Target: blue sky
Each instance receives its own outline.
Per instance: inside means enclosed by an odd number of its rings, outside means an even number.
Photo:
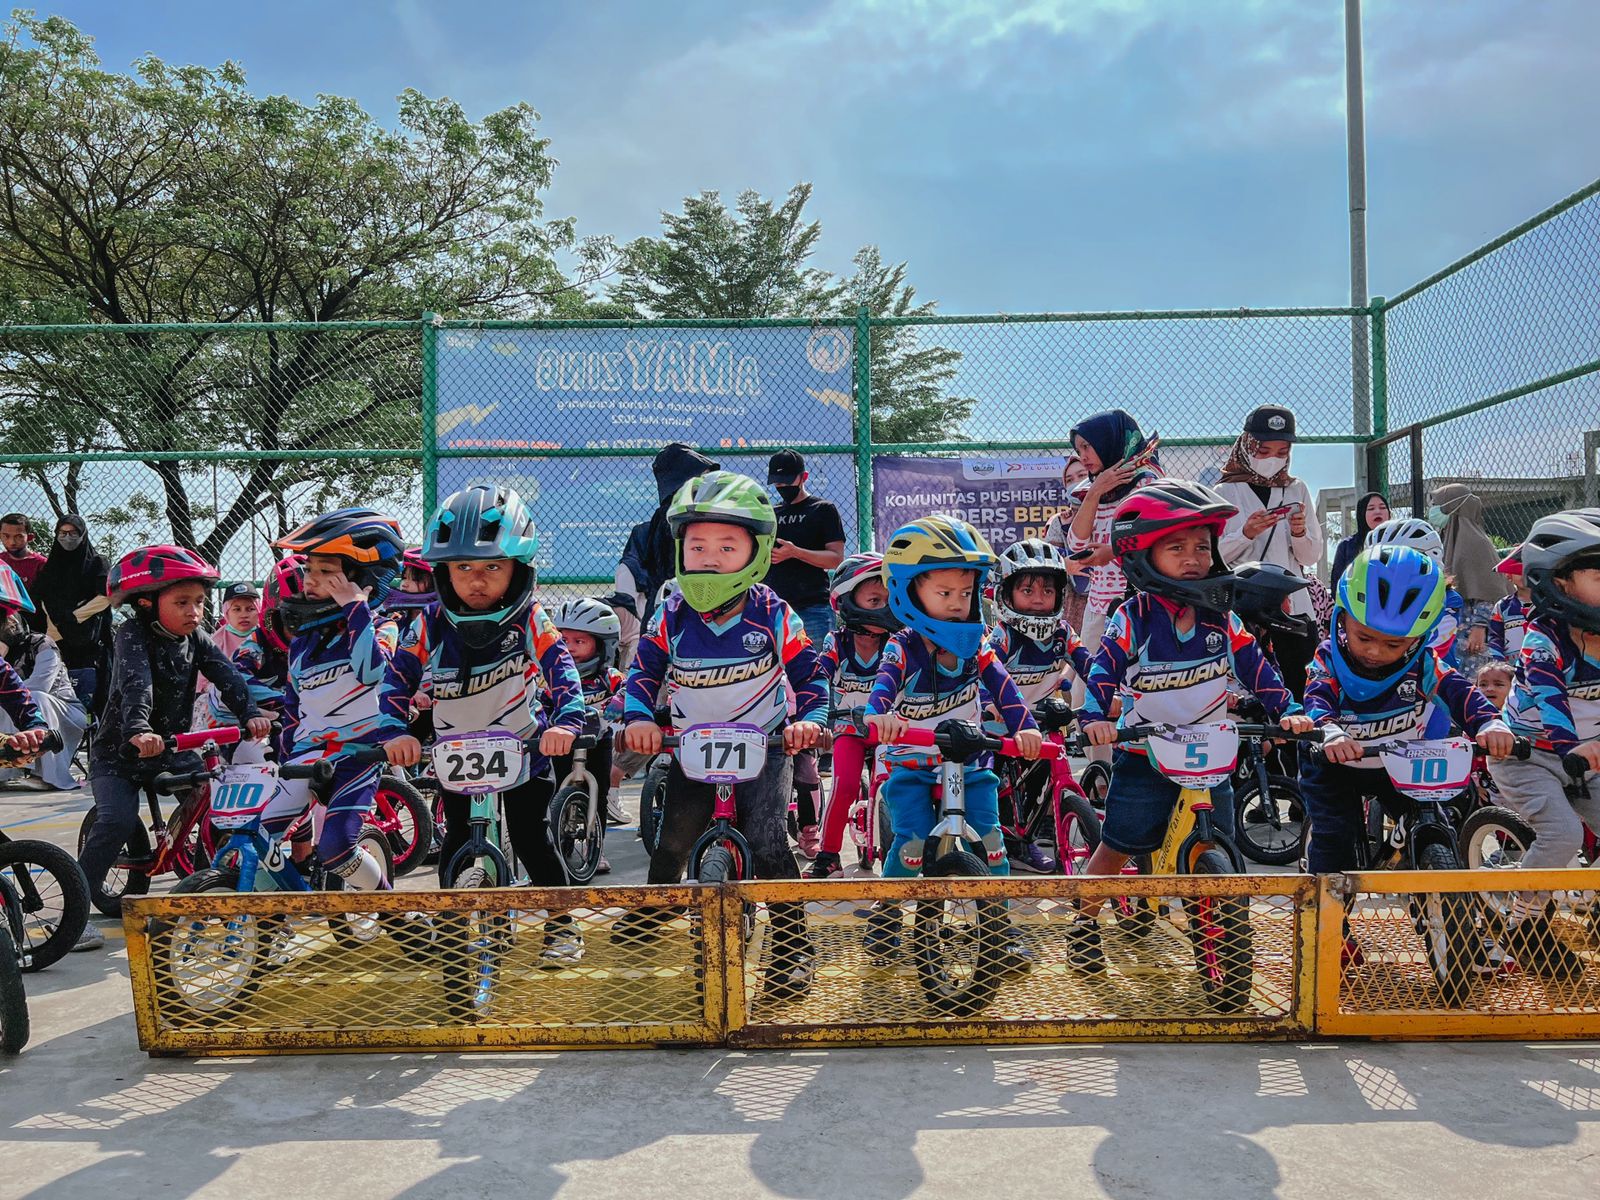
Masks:
[[[888,261],[906,260],[918,292],[953,313],[1343,304],[1349,294],[1341,0],[1021,0],[1017,1],[789,0],[785,3],[457,2],[215,4],[72,0],[47,6],[94,36],[104,64],[119,71],[146,52],[176,63],[239,61],[257,93],[351,95],[387,124],[403,87],[455,97],[475,116],[523,100],[537,108],[559,164],[547,214],[577,217],[580,233],[630,238],[659,231],[659,213],[704,188],[781,195],[799,179],[815,184],[810,214],[824,223],[819,264],[842,272],[859,245],[877,243]],[[1368,0],[1366,30],[1372,292],[1393,294],[1600,174],[1600,73],[1592,69],[1600,16],[1594,0]],[[1295,461],[1314,488],[1350,482],[1349,450],[1306,448]]]

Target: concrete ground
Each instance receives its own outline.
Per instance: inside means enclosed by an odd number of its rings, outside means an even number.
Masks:
[[[148,1059],[136,1049],[121,928],[96,916],[109,944],[27,977],[34,1036],[21,1057],[0,1061],[0,1197],[219,1196],[290,1190],[353,1197],[549,1196],[686,1194],[698,1197],[1110,1196],[1250,1199],[1259,1196],[1592,1196],[1600,1184],[1600,1044],[1141,1045],[812,1051],[587,1051],[476,1055],[362,1055],[184,1061]],[[86,796],[0,791],[0,826],[16,837],[40,837],[72,846]],[[645,860],[630,829],[611,836],[612,883],[642,881]]]

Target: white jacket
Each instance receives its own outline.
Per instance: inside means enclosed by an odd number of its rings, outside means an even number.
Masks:
[[[1308,487],[1301,479],[1291,477],[1288,487],[1271,489],[1268,502],[1264,505],[1249,484],[1242,482],[1217,483],[1215,490],[1238,509],[1237,515],[1228,521],[1219,542],[1220,555],[1230,568],[1249,560],[1276,564],[1305,575],[1322,558],[1324,539]],[[1243,527],[1250,516],[1286,504],[1300,504],[1306,519],[1306,533],[1301,536],[1291,536],[1289,519],[1285,518],[1254,539],[1244,536]],[[1309,592],[1303,589],[1290,599],[1290,611],[1297,615],[1311,615],[1314,611]]]

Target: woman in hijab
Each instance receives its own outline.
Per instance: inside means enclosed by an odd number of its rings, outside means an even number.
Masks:
[[[1125,576],[1113,557],[1109,533],[1116,507],[1129,492],[1162,476],[1151,440],[1144,436],[1133,416],[1120,409],[1094,415],[1072,427],[1070,434],[1074,450],[1088,474],[1088,485],[1076,491],[1083,497],[1067,528],[1067,550],[1089,573],[1089,584],[1080,635],[1091,656],[1098,654],[1108,617],[1122,601],[1127,591]],[[1109,762],[1109,747],[1090,747],[1090,758]],[[1073,694],[1082,700],[1076,687]]]
[[[1081,504],[1089,482],[1088,473],[1077,453],[1069,453],[1065,458],[1061,479],[1065,502],[1064,508],[1051,516],[1042,539],[1066,553],[1068,529]],[[1062,614],[1075,631],[1081,631],[1086,607],[1090,576],[1078,562],[1068,560],[1069,589]]]
[[[1385,497],[1381,492],[1371,491],[1361,497],[1355,507],[1356,531],[1340,541],[1336,547],[1331,572],[1331,588],[1336,591],[1340,579],[1357,555],[1361,552],[1366,535],[1374,528],[1390,518],[1390,510]]]
[[[57,631],[60,653],[79,699],[90,712],[94,712],[102,665],[109,645],[110,613],[102,612],[80,623],[73,612],[87,601],[104,596],[108,569],[105,560],[95,551],[88,536],[86,523],[78,513],[67,513],[56,522],[55,534],[46,563],[40,569],[33,591]]]
[[[1461,623],[1469,632],[1462,659],[1462,669],[1471,678],[1479,658],[1484,654],[1490,614],[1493,607],[1508,591],[1506,577],[1497,570],[1501,555],[1485,530],[1482,501],[1464,484],[1452,483],[1437,487],[1432,493],[1429,520],[1441,529],[1444,546],[1444,568],[1446,576],[1463,598],[1464,606]]]
[[[1306,483],[1288,472],[1296,430],[1294,413],[1286,407],[1264,404],[1250,413],[1226,463],[1216,490],[1239,510],[1227,523],[1218,544],[1222,558],[1231,567],[1250,560],[1275,564],[1302,575],[1322,558],[1323,536]],[[1297,699],[1303,699],[1306,669],[1317,648],[1316,636],[1274,631],[1271,642],[1285,684]],[[1289,614],[1316,618],[1315,605],[1304,589],[1288,600]]]

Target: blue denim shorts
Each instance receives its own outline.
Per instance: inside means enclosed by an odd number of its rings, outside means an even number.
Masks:
[[[1179,786],[1161,774],[1145,754],[1118,749],[1114,752],[1102,834],[1103,843],[1120,854],[1135,855],[1153,852],[1161,846],[1180,793]],[[1212,790],[1213,825],[1231,839],[1234,829],[1232,782],[1226,782]]]

